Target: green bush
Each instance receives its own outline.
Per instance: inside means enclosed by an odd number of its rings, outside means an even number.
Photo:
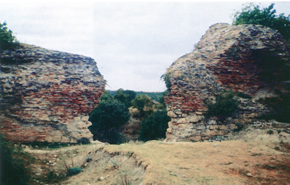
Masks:
[[[30,169],[28,168],[27,167],[29,163],[29,159],[31,159],[28,155],[27,153],[23,152],[22,148],[20,146],[16,147],[14,147],[12,143],[4,140],[3,136],[0,135],[0,146],[1,146],[0,150],[1,170],[0,169],[1,175],[0,174],[1,179],[1,183],[0,184],[5,185],[25,185],[29,184],[31,177],[30,173]]]
[[[285,94],[279,93],[278,92],[278,97],[269,97],[262,100],[260,100],[260,102],[268,106],[274,112],[267,114],[263,115],[259,118],[262,119],[271,120],[273,119],[277,121],[282,122],[290,123],[290,113],[289,115],[290,109],[290,103],[289,105],[290,99],[290,93]]]
[[[80,167],[71,167],[73,168],[69,168],[67,171],[67,176],[72,176],[77,174],[83,171],[82,170]]]
[[[236,132],[239,132],[245,128],[245,125],[243,124],[238,123],[236,124],[237,128],[232,131]]]
[[[237,92],[236,95],[241,98],[247,99],[251,99],[251,96],[245,93],[239,92]]]
[[[17,41],[15,36],[13,36],[13,32],[12,31],[8,29],[7,24],[5,21],[2,25],[0,22],[0,51],[3,50],[12,48],[18,45],[19,44],[18,41]]]
[[[46,178],[40,178],[39,180],[40,182],[49,183],[59,183],[61,181],[65,180],[67,178],[67,174],[65,173],[60,172],[56,173],[55,171],[49,171],[49,173],[44,177]]]
[[[274,133],[275,132],[271,129],[268,129],[266,133],[270,135],[273,135]]]
[[[139,135],[139,140],[145,141],[163,138],[165,138],[166,131],[168,127],[168,122],[170,121],[170,117],[167,116],[167,111],[165,110],[157,110],[156,112],[151,115],[146,119],[142,121],[140,130]]]
[[[261,8],[257,5],[252,4],[244,6],[241,11],[236,12],[234,16],[233,25],[246,24],[250,24],[263,25],[279,31],[281,33],[288,43],[290,43],[290,15],[286,16],[283,13],[278,16],[276,14],[276,10],[272,8],[274,8],[274,4],[272,3],[266,8]]]
[[[234,112],[238,110],[238,103],[236,99],[234,99],[235,93],[231,92],[226,92],[219,96],[216,96],[216,103],[208,102],[206,102],[208,106],[208,113],[207,117],[211,116],[215,116],[223,120],[224,119],[227,117],[231,116]]]
[[[129,119],[129,112],[127,107],[121,102],[117,100],[113,99],[108,99],[110,100],[104,100],[100,101],[97,107],[93,110],[91,112],[89,116],[89,121],[93,122],[92,123],[92,124],[89,128],[92,133],[93,133],[94,137],[95,140],[99,140],[104,142],[108,142],[112,144],[116,144],[120,142],[119,141],[125,139],[118,132],[120,126],[125,124]]]
[[[171,74],[168,73],[166,73],[162,75],[161,78],[165,83],[167,90],[169,93],[171,91],[171,87],[172,85],[170,81],[170,76],[169,75]]]
[[[149,97],[143,94],[142,94],[138,96],[133,99],[132,102],[133,107],[138,109],[140,113],[141,118],[142,117],[146,117],[152,113],[153,113],[151,107],[152,109],[152,103]]]

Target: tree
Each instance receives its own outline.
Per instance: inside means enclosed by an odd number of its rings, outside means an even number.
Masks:
[[[130,103],[131,105],[131,101],[136,97],[136,92],[135,92],[131,90],[125,90],[124,93],[126,94],[127,98],[127,99]]]
[[[93,122],[92,123],[92,124],[89,128],[92,133],[93,133],[94,137],[95,140],[99,140],[104,142],[108,142],[112,144],[116,144],[121,142],[122,138],[118,131],[118,130],[122,124],[123,126],[129,119],[129,115],[128,108],[121,102],[117,100],[113,99],[110,99],[106,100],[102,100],[94,110],[92,110],[89,116],[89,121]]]
[[[147,118],[148,119],[143,120],[141,124],[141,128],[139,134],[139,139],[143,141],[165,138],[166,131],[168,127],[168,122],[170,121],[170,117],[167,116],[167,112],[164,108],[163,110],[158,110]]]
[[[126,107],[130,107],[131,105],[131,101],[135,98],[136,94],[134,91],[128,90],[118,89],[115,94],[114,97],[116,99],[120,101],[126,105]]]
[[[259,5],[256,5],[252,4],[244,6],[240,12],[236,12],[234,16],[233,23],[233,25],[248,24],[252,24],[263,25],[279,31],[288,43],[290,43],[290,15],[286,16],[283,13],[278,16],[277,14],[276,16],[276,10],[272,8],[274,8],[274,3],[272,3],[266,8],[260,9]]]
[[[100,97],[100,101],[104,101],[111,100],[114,98],[109,92],[109,91],[106,90],[102,96]]]
[[[9,49],[17,45],[18,45],[18,41],[17,41],[15,36],[13,36],[13,32],[9,29],[8,30],[7,24],[5,21],[2,25],[0,22],[0,51],[5,49]]]
[[[166,108],[165,99],[164,98],[168,92],[164,91],[162,95],[159,100],[159,102],[162,106],[162,107]]]
[[[148,108],[146,109],[150,109],[152,107],[152,103],[149,97],[143,94],[140,95],[134,98],[134,100],[132,100],[132,104],[134,108],[136,108],[140,111],[140,115],[143,116],[145,116],[145,112],[144,109]]]

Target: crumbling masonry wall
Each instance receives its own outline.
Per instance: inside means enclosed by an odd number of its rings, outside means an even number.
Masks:
[[[268,79],[280,79],[282,74],[283,65],[289,64],[289,47],[281,35],[276,31],[266,27],[258,25],[246,25],[232,26],[228,24],[221,23],[212,25],[196,46],[194,51],[181,57],[168,68],[167,73],[170,79],[171,85],[170,94],[164,99],[167,106],[168,114],[171,118],[166,135],[167,141],[196,141],[208,139],[218,135],[229,136],[238,125],[248,123],[254,118],[262,114],[270,111],[267,107],[257,102],[258,99],[269,96],[275,96],[275,89],[284,89],[280,81]],[[212,117],[205,119],[208,109],[205,101],[215,101],[215,96],[231,90],[249,95],[252,99],[241,98],[237,97],[239,104],[239,110],[230,117],[225,120],[220,120],[216,117]],[[266,62],[270,58],[271,68]]]
[[[42,142],[55,142],[66,143],[87,142],[92,139],[92,135],[88,129],[91,123],[88,120],[88,115],[91,110],[97,106],[100,97],[103,93],[105,88],[105,81],[99,71],[95,61],[91,58],[79,55],[50,50],[30,45],[21,44],[21,46],[13,50],[9,50],[3,51],[0,55],[0,80],[1,84],[0,91],[0,110],[1,132],[6,134],[7,139],[19,142],[31,142],[35,141]]]

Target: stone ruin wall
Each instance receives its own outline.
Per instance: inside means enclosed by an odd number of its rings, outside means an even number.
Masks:
[[[7,139],[17,142],[51,142],[68,143],[87,142],[92,140],[92,135],[88,128],[91,124],[88,120],[88,113],[97,106],[100,96],[104,93],[106,83],[99,71],[95,61],[91,58],[79,55],[50,50],[30,45],[21,44],[17,49],[2,51],[0,59],[0,82],[1,80],[0,110],[1,132],[6,134]]]
[[[265,58],[284,60],[289,60],[289,47],[281,35],[276,31],[266,27],[257,25],[246,25],[232,26],[228,24],[221,23],[211,26],[210,28],[195,47],[194,51],[181,57],[170,66],[167,71],[171,84],[171,89],[169,95],[165,98],[168,114],[171,118],[166,135],[166,141],[197,141],[209,139],[217,135],[227,136],[231,135],[232,131],[240,124],[245,124],[260,115],[270,111],[267,107],[257,102],[258,99],[269,96],[275,96],[274,89],[278,88],[282,89],[282,86],[274,81],[270,82],[261,80],[260,75],[266,72],[260,68],[263,59],[257,57],[257,53]],[[241,92],[251,96],[253,99],[238,98],[239,106],[239,111],[230,117],[223,121],[215,117],[205,119],[208,109],[203,100],[209,100],[214,101],[216,95],[229,90]],[[271,77],[279,76],[279,71],[271,71]]]

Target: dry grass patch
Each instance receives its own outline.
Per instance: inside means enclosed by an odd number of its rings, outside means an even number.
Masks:
[[[175,143],[168,143],[160,141],[151,141],[144,143],[138,143],[131,142],[126,144],[114,145],[95,144],[79,146],[73,146],[51,151],[35,150],[29,152],[36,154],[42,158],[56,155],[61,156],[56,164],[50,167],[56,171],[60,171],[65,169],[65,162],[70,166],[73,160],[74,166],[81,166],[83,170],[81,173],[71,177],[60,183],[73,185],[82,184],[88,185],[99,184],[128,184],[145,185],[149,184],[180,185],[186,184],[195,185],[203,184],[216,185],[225,185],[229,184],[233,185],[246,184],[289,184],[290,160],[290,147],[284,140],[282,144],[277,135],[269,135],[261,131],[246,133],[237,140],[218,142]]]
[[[248,177],[239,174],[240,169],[251,171],[257,164],[260,164],[270,159],[272,155],[278,154],[282,153],[266,146],[261,143],[256,148],[253,143],[242,141],[235,141],[217,142],[213,143],[209,142],[189,143],[165,143],[157,141],[152,141],[141,145],[133,145],[125,144],[117,146],[111,145],[105,147],[105,150],[110,152],[119,151],[126,152],[133,151],[139,161],[142,161],[142,165],[147,166],[146,173],[144,180],[144,184],[228,184],[246,184]],[[259,157],[253,156],[251,155],[256,153],[260,153]]]

